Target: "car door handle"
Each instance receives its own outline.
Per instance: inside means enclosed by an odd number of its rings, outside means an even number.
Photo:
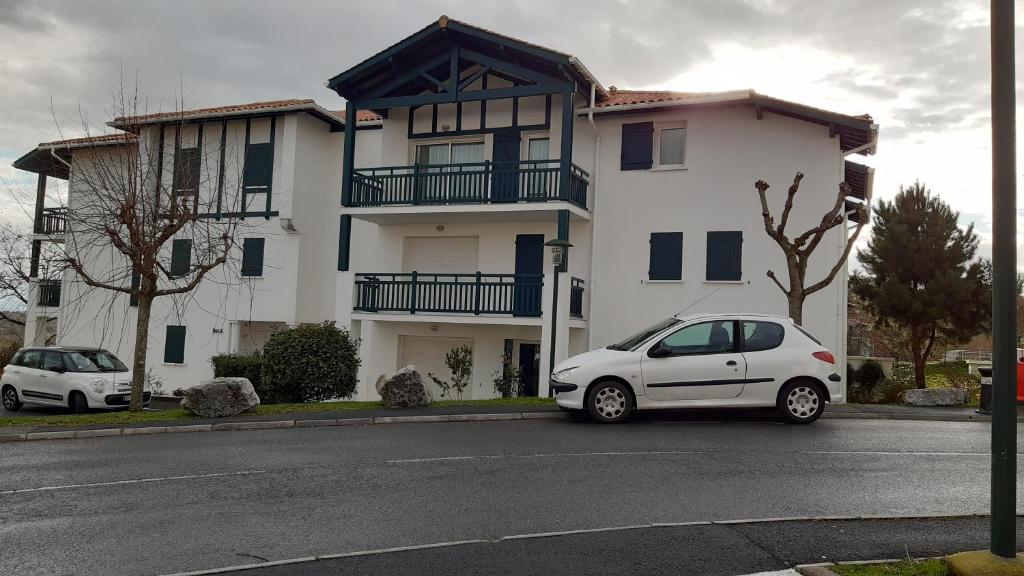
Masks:
[[[730,360],[726,362],[727,367],[728,366],[736,366],[737,364],[738,363],[734,360]]]
[[[42,378],[47,378],[48,376],[44,374],[40,374],[39,377]]]

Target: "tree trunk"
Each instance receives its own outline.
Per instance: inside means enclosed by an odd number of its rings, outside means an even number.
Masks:
[[[801,293],[791,292],[787,297],[788,301],[789,315],[797,325],[802,325],[802,309],[805,296]]]
[[[143,410],[143,395],[146,372],[146,364],[150,318],[153,296],[140,294],[138,300],[135,342],[133,358],[131,391],[129,412],[139,412]]]
[[[914,366],[914,372],[915,384],[918,389],[922,389],[926,388],[925,371],[925,356],[921,344],[921,335],[920,327],[916,326],[911,326],[911,349],[912,359]]]

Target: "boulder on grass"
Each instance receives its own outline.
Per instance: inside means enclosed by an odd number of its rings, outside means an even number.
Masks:
[[[260,404],[260,400],[253,386],[247,378],[237,377],[221,377],[205,381],[197,386],[186,389],[180,406],[198,417],[209,418],[226,417],[255,411],[256,407]]]
[[[968,394],[966,390],[944,387],[939,388],[913,389],[908,390],[903,393],[903,403],[913,406],[957,406],[966,404],[968,401]]]
[[[382,398],[385,408],[399,408],[429,406],[432,402],[432,395],[429,389],[424,385],[422,377],[412,365],[407,365],[389,378],[381,374],[376,383],[376,389]]]

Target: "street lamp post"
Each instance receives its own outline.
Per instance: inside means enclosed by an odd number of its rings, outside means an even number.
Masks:
[[[992,335],[993,341],[992,376],[992,406],[991,531],[990,552],[1005,558],[1016,557],[1016,339],[1017,322],[1016,291],[1016,202],[1015,127],[1014,0],[991,0],[992,209],[993,219]]]
[[[554,369],[557,334],[557,330],[559,291],[559,280],[560,272],[565,272],[568,253],[568,251],[573,245],[566,240],[560,238],[556,238],[546,242],[545,245],[551,248],[553,271],[551,322],[551,329],[548,373],[553,373]]]

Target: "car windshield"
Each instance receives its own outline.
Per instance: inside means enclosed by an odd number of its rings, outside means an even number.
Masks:
[[[97,351],[73,351],[65,353],[66,362],[69,371],[80,372],[125,372],[129,369],[117,358],[112,354],[105,351],[99,350]]]
[[[629,351],[633,351],[655,335],[672,326],[681,322],[676,318],[668,318],[639,332],[616,344],[606,347],[612,350]]]

